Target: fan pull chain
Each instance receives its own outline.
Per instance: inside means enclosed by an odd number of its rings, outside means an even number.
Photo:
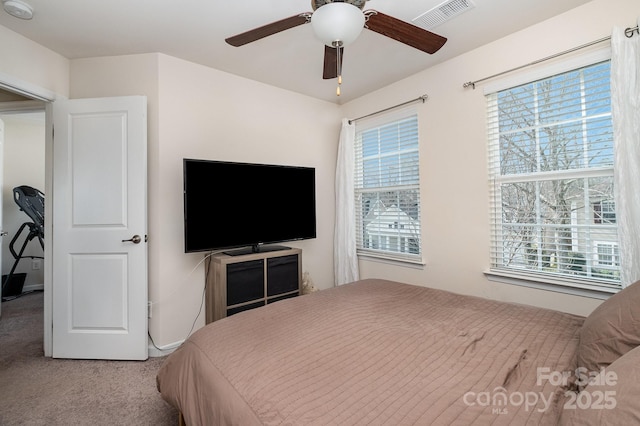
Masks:
[[[337,41],[336,46],[337,51],[336,55],[337,73],[338,85],[336,91],[336,95],[340,97],[341,91],[342,78],[341,73],[341,47],[342,43]]]

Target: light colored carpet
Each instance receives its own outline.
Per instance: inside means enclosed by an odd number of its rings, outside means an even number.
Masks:
[[[91,425],[178,425],[178,413],[161,398],[156,388],[155,376],[164,358],[151,358],[146,361],[118,361],[64,360],[43,357],[43,293],[36,292],[2,304],[2,316],[0,320],[0,426],[27,425]]]

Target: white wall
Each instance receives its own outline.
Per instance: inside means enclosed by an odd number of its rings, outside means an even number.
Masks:
[[[195,321],[194,331],[204,324],[204,312],[196,319],[201,303],[204,285],[203,254],[185,254],[183,238],[182,163],[183,157],[309,166],[316,168],[318,217],[318,238],[289,244],[303,249],[303,270],[308,271],[319,288],[327,288],[333,285],[333,260],[332,255],[334,211],[333,182],[339,125],[338,109],[336,105],[279,89],[165,55],[152,54],[75,60],[71,61],[71,97],[85,97],[139,94],[148,96],[149,124],[149,296],[153,306],[153,316],[150,320],[150,331],[156,346],[169,347],[185,338]]]
[[[9,274],[15,260],[9,249],[10,241],[16,234],[22,224],[31,220],[24,212],[20,211],[18,206],[14,200],[13,188],[22,185],[27,185],[38,189],[44,192],[45,178],[45,129],[44,112],[36,113],[10,114],[0,115],[5,125],[5,132],[3,156],[2,228],[9,234],[2,238],[2,274]],[[20,260],[14,273],[26,273],[25,288],[44,285],[44,279],[43,262],[38,270],[33,270],[31,259],[25,258]],[[23,256],[44,256],[37,238],[33,238],[26,246]],[[18,254],[29,231],[29,227],[25,227],[14,245],[14,249]]]
[[[201,302],[204,279],[203,254],[183,254],[182,158],[195,158],[307,166],[316,167],[317,221],[318,239],[286,244],[303,248],[302,264],[321,288],[333,286],[332,234],[334,205],[333,192],[333,180],[339,125],[336,105],[331,104],[167,56],[160,56],[160,145],[159,168],[164,171],[159,177],[159,185],[162,189],[162,213],[154,237],[159,239],[162,249],[159,254],[162,282],[154,283],[151,296],[160,319],[153,328],[161,342],[174,342],[184,338],[192,325]],[[196,323],[196,328],[205,323],[203,312]],[[210,191],[215,193],[215,182]]]
[[[410,268],[360,260],[361,277],[383,277],[456,292],[528,304],[586,315],[599,304],[599,300],[532,289],[488,281],[482,272],[489,268],[489,216],[485,113],[485,102],[482,84],[476,90],[462,88],[464,82],[483,78],[610,35],[613,25],[624,27],[635,26],[640,12],[640,3],[636,0],[596,0],[581,7],[458,57],[342,106],[342,115],[356,117],[426,94],[431,96],[426,103],[418,107],[421,151],[421,186],[424,268]]]
[[[66,58],[0,25],[0,73],[0,82],[8,78],[12,80],[19,80],[29,86],[35,86],[63,96],[68,96],[69,80],[69,63]]]

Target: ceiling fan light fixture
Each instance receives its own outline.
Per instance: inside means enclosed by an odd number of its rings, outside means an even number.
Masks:
[[[316,37],[326,45],[331,47],[342,46],[346,45],[355,41],[363,29],[365,22],[365,17],[362,11],[357,7],[351,4],[343,2],[328,3],[318,8],[311,16],[311,23]]]

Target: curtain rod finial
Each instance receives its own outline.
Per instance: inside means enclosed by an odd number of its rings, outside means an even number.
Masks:
[[[475,89],[475,83],[470,81],[469,82],[465,82],[463,85],[463,88],[473,87],[471,88]]]
[[[629,38],[633,37],[634,33],[640,34],[640,30],[639,28],[640,26],[636,26],[635,28],[626,28],[624,32],[625,36],[628,38]]]

